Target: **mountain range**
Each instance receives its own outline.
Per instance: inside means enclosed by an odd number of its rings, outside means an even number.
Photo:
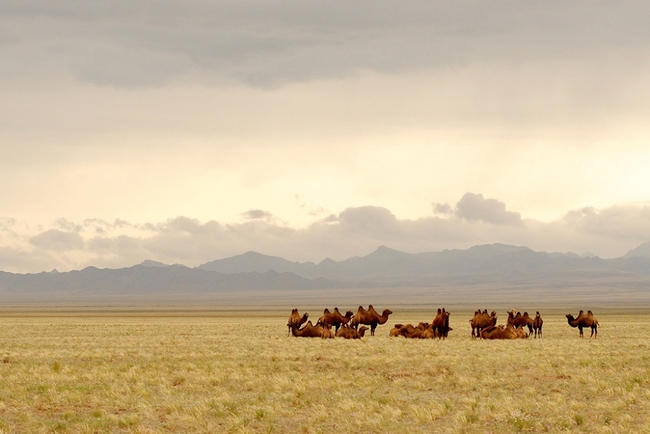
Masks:
[[[367,291],[398,288],[406,294],[409,288],[431,289],[442,288],[487,288],[492,291],[510,288],[540,288],[544,290],[568,288],[611,288],[644,297],[650,293],[650,243],[645,243],[620,258],[604,259],[588,254],[538,252],[526,247],[500,244],[480,245],[468,249],[412,254],[381,246],[366,256],[337,261],[326,259],[317,264],[312,262],[295,262],[250,251],[240,255],[208,262],[193,268],[182,265],[169,265],[149,260],[131,267],[116,269],[99,269],[95,267],[60,273],[55,271],[32,274],[17,274],[0,271],[0,302],[9,303],[51,302],[106,303],[138,300],[152,304],[159,302],[218,303],[225,299],[272,299],[273,294],[316,294],[322,290]]]

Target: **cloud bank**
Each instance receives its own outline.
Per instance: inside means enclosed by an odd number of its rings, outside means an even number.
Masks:
[[[337,260],[368,254],[381,245],[412,253],[458,248],[463,249],[479,244],[500,243],[529,246],[535,250],[583,253],[592,252],[602,257],[618,257],[650,239],[650,204],[619,205],[603,209],[587,208],[568,211],[561,219],[546,223],[520,217],[519,213],[507,210],[503,201],[468,192],[454,205],[434,204],[435,214],[417,219],[399,219],[387,208],[372,206],[353,207],[317,220],[302,228],[290,227],[267,211],[255,210],[244,212],[242,222],[226,224],[213,221],[203,222],[189,217],[175,217],[163,222],[136,224],[120,220],[109,222],[97,219],[74,222],[59,219],[51,228],[28,228],[13,219],[0,220],[0,270],[16,272],[33,272],[48,271],[54,268],[64,271],[92,266],[114,268],[134,265],[148,259],[169,263],[180,263],[191,266],[252,250],[297,261],[320,261],[328,257]]]

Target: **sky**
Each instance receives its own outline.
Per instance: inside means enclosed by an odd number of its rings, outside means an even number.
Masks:
[[[360,2],[232,1],[30,1],[0,3],[0,270],[17,273],[130,266],[147,259],[191,266],[253,250],[299,262],[367,255],[381,245],[412,253],[466,248],[485,243],[523,244],[537,251],[591,253],[605,258],[619,257],[650,239],[650,13],[648,2],[386,1]]]

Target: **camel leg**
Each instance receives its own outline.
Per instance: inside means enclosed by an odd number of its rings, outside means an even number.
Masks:
[[[584,336],[583,332],[583,328],[582,326],[578,326],[579,330],[579,335],[582,339]]]
[[[375,330],[378,324],[379,323],[373,322],[371,325],[371,336],[374,336],[375,334]]]

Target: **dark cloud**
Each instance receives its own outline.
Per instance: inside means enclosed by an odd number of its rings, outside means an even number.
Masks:
[[[520,213],[506,211],[506,204],[495,199],[485,199],[482,194],[475,194],[467,192],[456,205],[456,213],[458,217],[468,220],[475,220],[493,224],[514,225],[519,225],[523,224]]]
[[[249,210],[249,211],[242,213],[242,216],[246,218],[246,219],[255,220],[261,220],[270,219],[274,216],[270,212],[262,210]]]
[[[138,2],[45,2],[33,1],[4,3],[0,8],[0,37],[3,60],[0,74],[33,73],[33,63],[39,63],[43,71],[66,70],[81,80],[99,84],[124,86],[155,85],[188,75],[212,75],[234,79],[254,86],[273,87],[287,82],[352,75],[362,70],[393,72],[432,67],[453,68],[473,62],[517,62],[553,58],[600,57],[621,47],[646,52],[650,33],[645,19],[649,12],[646,2],[626,2],[625,6],[579,2],[514,3],[509,1],[415,2],[406,3],[383,0],[370,3],[341,1],[317,3],[275,0],[258,2],[234,1],[207,2],[195,0],[180,3]]]
[[[445,203],[446,204],[438,203],[433,203],[432,206],[433,206],[433,210],[435,214],[444,215],[449,215],[454,214],[454,210],[449,204]]]

